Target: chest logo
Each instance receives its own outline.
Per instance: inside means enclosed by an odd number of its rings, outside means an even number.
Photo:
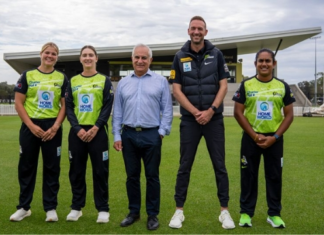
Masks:
[[[191,64],[191,62],[185,62],[187,63],[183,63],[183,68],[184,72],[188,72],[192,71]]]

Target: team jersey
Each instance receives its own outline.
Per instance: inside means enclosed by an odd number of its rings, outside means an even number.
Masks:
[[[276,132],[280,125],[283,119],[283,116],[281,111],[282,107],[286,106],[296,101],[291,90],[288,84],[278,78],[274,78],[267,82],[263,82],[259,80],[255,76],[243,81],[238,89],[234,95],[233,100],[237,102],[245,105],[245,109],[244,116],[245,116],[255,132],[260,133],[272,133]]]
[[[104,75],[98,73],[94,75],[89,77],[83,76],[80,74],[73,77],[71,79],[67,89],[66,99],[67,115],[70,122],[73,128],[76,128],[76,133],[80,129],[79,125],[96,125],[100,127],[106,124],[110,115],[111,110],[113,101],[113,88],[109,78]]]
[[[61,72],[54,70],[50,73],[44,73],[37,69],[27,71],[23,72],[16,84],[14,90],[14,91],[27,95],[24,103],[24,107],[27,113],[30,118],[39,119],[56,118],[60,110],[60,99],[64,96],[67,84],[67,79],[65,75]]]

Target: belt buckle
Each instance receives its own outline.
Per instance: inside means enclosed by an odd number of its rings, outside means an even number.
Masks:
[[[138,131],[142,131],[142,128],[140,127],[135,127],[135,130]]]

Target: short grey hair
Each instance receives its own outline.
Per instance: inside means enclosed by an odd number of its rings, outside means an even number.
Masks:
[[[148,49],[149,58],[152,58],[153,54],[151,48],[148,46],[144,44],[140,43],[136,45],[135,45],[132,51],[132,57],[134,57],[135,49],[139,47],[144,47]]]

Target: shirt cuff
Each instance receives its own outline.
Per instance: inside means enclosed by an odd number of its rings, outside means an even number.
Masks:
[[[158,131],[160,135],[165,136],[166,134],[165,130],[163,129],[159,129]]]

